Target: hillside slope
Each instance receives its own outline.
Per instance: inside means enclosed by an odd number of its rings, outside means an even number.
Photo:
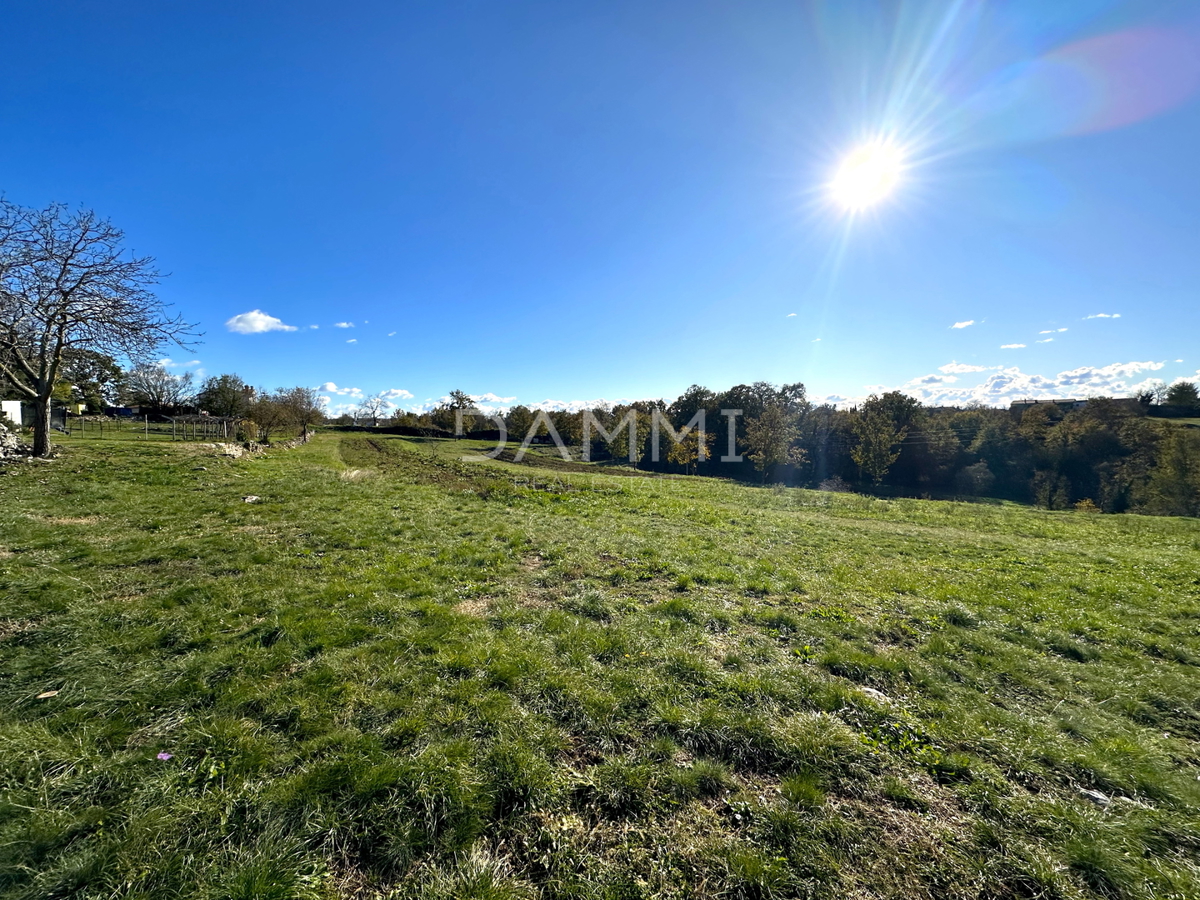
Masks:
[[[532,897],[561,898],[710,897],[949,898],[1200,897],[1200,522],[764,489],[701,479],[620,477],[456,461],[445,450],[388,436],[324,435],[305,447],[234,462],[191,445],[69,441],[58,462],[16,466],[0,479],[0,895],[7,897]]]

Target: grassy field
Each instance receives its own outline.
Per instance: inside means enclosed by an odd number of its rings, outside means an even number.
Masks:
[[[708,480],[607,475],[598,469],[457,463],[462,444],[326,433],[305,447],[246,460],[220,459],[197,445],[70,438],[56,462],[13,465],[0,482],[0,895],[11,898],[774,898],[1200,898],[1200,522],[759,488]]]

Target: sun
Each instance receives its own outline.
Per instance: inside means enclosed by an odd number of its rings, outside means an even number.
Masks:
[[[877,204],[892,194],[900,180],[904,169],[904,156],[900,149],[892,144],[880,141],[862,146],[855,150],[842,162],[829,185],[830,194],[836,204],[851,212],[862,210]]]

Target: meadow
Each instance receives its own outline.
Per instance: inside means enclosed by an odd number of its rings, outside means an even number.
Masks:
[[[54,461],[12,464],[0,482],[0,896],[11,898],[967,898],[1200,898],[1200,520],[1037,510],[1008,503],[895,500],[551,463],[460,462],[464,443],[325,431],[305,447],[233,460],[197,444],[72,436]]]

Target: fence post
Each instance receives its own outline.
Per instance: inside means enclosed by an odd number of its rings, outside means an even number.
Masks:
[[[148,440],[148,414],[144,416],[144,435]]]

